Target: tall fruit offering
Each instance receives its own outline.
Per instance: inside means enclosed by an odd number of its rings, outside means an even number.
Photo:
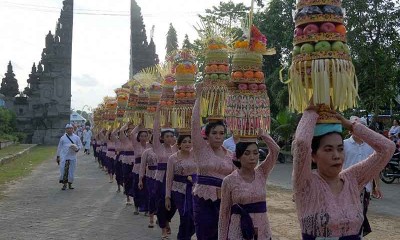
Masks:
[[[200,26],[196,29],[202,41],[204,50],[205,66],[203,76],[203,89],[201,95],[201,117],[206,118],[210,121],[215,120],[223,120],[225,116],[226,102],[226,98],[228,94],[228,89],[227,84],[230,79],[229,56],[230,49],[228,47],[235,37],[231,30],[215,23],[211,22],[201,22]]]
[[[267,51],[266,45],[267,41],[266,37],[253,25],[250,29],[250,36],[245,36],[234,43],[234,53],[232,61],[232,79],[231,90],[227,100],[226,120],[229,128],[234,134],[243,138],[253,138],[257,136],[259,129],[270,130],[270,106],[265,83],[264,74],[262,71],[263,61],[263,54],[273,54],[273,51]]]
[[[293,110],[301,112],[308,106],[311,98],[315,104],[322,104],[334,109],[343,110],[355,107],[356,105],[358,83],[355,74],[355,70],[352,63],[346,37],[346,28],[344,25],[344,10],[342,9],[340,0],[298,0],[296,10],[294,17],[295,27],[293,43],[294,47],[292,54],[292,64],[289,70],[289,80],[287,81],[289,88],[289,107]]]
[[[195,59],[193,54],[191,50],[186,49],[182,49],[175,54],[173,67],[174,71],[176,80],[175,95],[175,104],[173,108],[172,121],[172,127],[178,130],[181,135],[190,134],[191,126],[191,117],[194,104],[196,97],[194,85],[195,76],[197,72],[197,68],[195,64]]]

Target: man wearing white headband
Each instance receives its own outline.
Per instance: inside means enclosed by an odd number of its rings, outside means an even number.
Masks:
[[[74,189],[72,185],[74,178],[74,173],[76,168],[77,158],[76,156],[78,151],[83,147],[80,139],[77,135],[73,133],[74,129],[71,124],[66,124],[65,129],[66,133],[61,137],[58,145],[57,154],[57,162],[60,166],[60,175],[59,182],[63,184],[62,190],[66,190],[68,184],[69,189]]]
[[[364,142],[359,138],[353,135],[349,138],[344,140],[344,144],[345,158],[343,168],[344,169],[348,168],[362,161],[372,154],[374,151],[371,146]],[[364,236],[370,232],[372,232],[366,216],[367,211],[371,194],[372,193],[374,197],[379,198],[383,197],[380,191],[378,183],[380,178],[376,177],[374,181],[369,182],[364,188],[361,194],[361,200],[363,204],[364,210],[364,222],[362,226],[362,231],[364,234]],[[357,122],[367,126],[367,122],[365,118],[360,118],[356,116],[349,117],[351,122]]]

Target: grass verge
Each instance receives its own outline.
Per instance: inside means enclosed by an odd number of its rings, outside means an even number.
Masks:
[[[8,163],[0,166],[0,190],[4,184],[11,181],[16,180],[27,175],[38,165],[44,161],[50,159],[48,158],[54,157],[57,149],[55,146],[35,146],[28,153],[23,155]]]
[[[29,144],[15,144],[2,149],[0,149],[0,159],[21,151],[32,145]]]

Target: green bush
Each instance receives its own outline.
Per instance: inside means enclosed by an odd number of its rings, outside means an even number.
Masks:
[[[15,133],[11,134],[17,138],[17,142],[21,143],[25,143],[26,137],[27,139],[27,134],[23,132],[13,132]]]
[[[5,108],[1,107],[0,108],[0,135],[5,134],[10,134],[16,130],[16,117],[15,113]]]
[[[15,135],[9,134],[0,134],[0,141],[10,141],[17,142],[18,140],[18,139]]]

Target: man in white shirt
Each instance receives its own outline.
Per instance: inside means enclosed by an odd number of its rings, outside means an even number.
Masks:
[[[83,137],[84,153],[85,153],[89,155],[90,153],[90,148],[92,136],[92,133],[89,126],[86,126],[86,128],[83,132]]]
[[[65,125],[66,133],[61,137],[58,145],[57,154],[57,162],[60,167],[60,175],[59,182],[63,184],[62,190],[66,190],[67,182],[69,189],[74,189],[72,185],[74,178],[74,174],[76,167],[77,159],[76,155],[82,147],[82,143],[80,139],[77,135],[73,133],[73,126],[70,124]]]
[[[345,158],[343,166],[343,169],[346,169],[368,158],[374,151],[372,147],[371,147],[353,134],[350,138],[344,140],[344,148]],[[364,222],[362,228],[364,236],[371,231],[366,215],[368,208],[370,197],[372,193],[375,198],[381,198],[382,194],[380,191],[378,183],[379,183],[378,175],[374,180],[368,183],[361,194],[361,200],[363,204],[364,210]],[[366,119],[353,116],[349,120],[353,122],[358,122],[364,125],[367,125]]]
[[[236,144],[238,143],[240,139],[239,137],[234,135],[233,133],[232,136],[229,138],[225,140],[224,139],[223,146],[223,147],[232,152],[235,153],[236,148]]]

